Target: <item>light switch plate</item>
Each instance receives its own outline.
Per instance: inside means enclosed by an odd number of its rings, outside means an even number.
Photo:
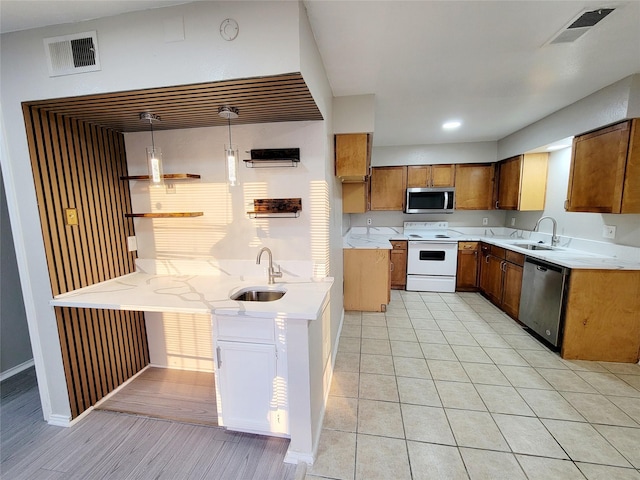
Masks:
[[[488,219],[489,221],[488,217],[483,217],[482,220],[482,225],[484,226],[488,225]]]
[[[605,238],[613,239],[615,238],[616,230],[616,226],[606,225],[603,226],[603,231],[602,236]]]
[[[66,208],[65,211],[65,224],[71,226],[78,225],[78,221],[77,210],[76,208]]]
[[[137,240],[136,236],[128,236],[127,239],[128,250],[129,252],[136,251],[137,249]]]

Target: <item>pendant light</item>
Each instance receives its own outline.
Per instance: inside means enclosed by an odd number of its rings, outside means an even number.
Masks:
[[[231,120],[239,117],[239,109],[234,107],[223,106],[218,109],[218,115],[223,118],[227,119],[228,123],[229,143],[224,145],[226,163],[227,181],[230,186],[235,186],[239,185],[238,174],[238,146],[233,144],[232,145],[231,132]]]
[[[144,112],[139,114],[140,120],[145,120],[149,122],[151,134],[151,146],[146,147],[147,163],[150,183],[154,186],[160,186],[164,185],[163,171],[162,166],[162,155],[160,147],[155,147],[153,131],[153,121],[161,121],[160,116],[148,112]]]

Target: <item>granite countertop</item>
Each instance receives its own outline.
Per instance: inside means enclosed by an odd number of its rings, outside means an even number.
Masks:
[[[333,281],[329,276],[321,279],[294,277],[286,278],[268,286],[266,277],[247,277],[232,275],[206,274],[187,274],[138,271],[130,274],[56,296],[49,304],[56,306],[175,313],[241,315],[266,318],[290,318],[314,320],[319,316],[326,301]],[[269,302],[242,302],[230,300],[229,296],[241,289],[256,286],[287,291],[283,298]]]
[[[532,235],[532,232],[525,232],[526,237],[521,235],[523,231],[501,228],[491,229],[463,228],[456,230],[450,229],[446,231],[454,241],[481,241],[565,267],[575,269],[605,269],[628,270],[640,270],[640,260],[597,253],[571,247],[572,243],[581,243],[570,238],[562,237],[559,245],[552,250],[529,250],[522,244],[535,244],[541,241],[548,245],[549,239],[540,239],[545,234],[538,234]],[[391,249],[390,240],[410,240],[404,235],[402,227],[354,227],[348,231],[343,240],[343,248],[348,249],[369,249],[376,248]],[[640,259],[640,249],[625,247],[636,255]],[[514,236],[512,232],[519,232],[521,236]],[[506,233],[507,229],[512,234]],[[485,234],[489,230],[489,235]]]

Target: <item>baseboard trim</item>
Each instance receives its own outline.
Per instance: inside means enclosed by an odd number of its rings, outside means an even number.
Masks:
[[[51,414],[48,419],[47,423],[50,425],[64,427],[70,427],[73,423],[70,416],[66,416],[57,414]]]
[[[11,368],[1,373],[0,374],[0,381],[3,381],[33,366],[34,366],[34,360],[33,358],[21,364]]]
[[[283,463],[296,464],[304,463],[308,465],[312,465],[314,458],[313,454],[308,453],[298,452],[287,450]]]

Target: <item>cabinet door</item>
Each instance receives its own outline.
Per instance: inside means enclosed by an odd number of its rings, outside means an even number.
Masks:
[[[628,121],[598,131],[583,135],[574,137],[568,189],[567,211],[578,212],[620,213],[627,152],[629,143],[630,122]]]
[[[407,241],[393,241],[392,244],[393,248],[391,252],[391,289],[404,289],[406,285],[407,255]]]
[[[441,165],[433,165],[431,171],[431,182],[430,186],[437,187],[453,187],[455,184],[455,165],[451,164],[445,164]]]
[[[503,265],[504,276],[502,302],[502,309],[513,318],[518,319],[520,299],[522,283],[523,269],[521,266],[505,261]]]
[[[335,135],[335,148],[336,176],[343,178],[344,181],[363,181],[365,177],[369,175],[371,148],[370,135],[365,133],[359,134],[341,134]]]
[[[502,296],[502,284],[503,279],[502,264],[503,260],[491,254],[484,254],[481,265],[480,286],[481,290],[494,304],[499,305],[501,304]]]
[[[382,249],[344,249],[344,309],[358,311],[385,311],[390,299],[390,250]]]
[[[456,290],[461,291],[472,291],[477,290],[478,284],[478,246],[477,242],[459,242],[458,255],[456,282]]]
[[[522,156],[516,156],[498,163],[498,199],[497,208],[508,210],[517,210],[519,205],[519,199],[521,175]]]
[[[640,119],[633,119],[632,124],[625,173],[625,181],[623,191],[623,200],[621,213],[640,213]]]
[[[343,213],[366,213],[369,209],[369,177],[365,182],[357,183],[342,183],[342,202],[343,200],[342,209]]]
[[[432,173],[432,166],[428,165],[420,165],[416,166],[407,166],[407,188],[416,187],[426,187],[430,186]]]
[[[278,409],[274,407],[275,394],[274,387],[277,375],[276,368],[276,347],[272,344],[260,344],[236,342],[217,341],[218,366],[216,373],[218,377],[219,395],[221,400],[222,424],[228,428],[234,430],[266,433],[279,431],[279,425],[280,421]]]
[[[456,193],[455,194],[455,210],[488,210],[493,209],[494,182],[495,164],[459,164],[455,166],[456,171],[455,176]]]
[[[376,167],[372,169],[371,178],[371,194],[370,198],[371,204],[371,210],[390,210],[403,211],[406,191],[407,167],[402,166],[396,167]]]

